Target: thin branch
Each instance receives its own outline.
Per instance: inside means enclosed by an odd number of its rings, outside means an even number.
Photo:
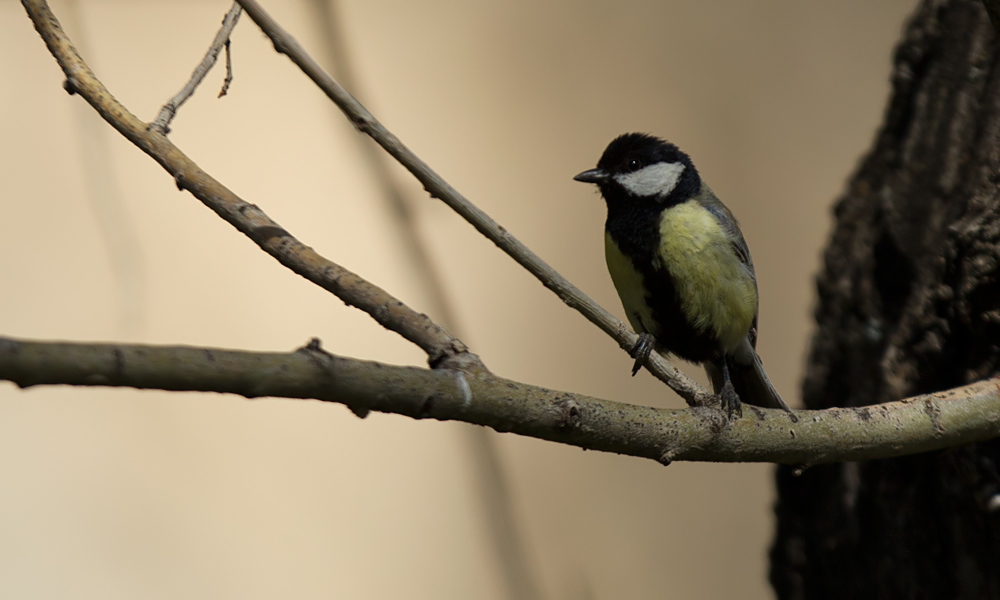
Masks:
[[[481,427],[465,427],[463,431],[481,504],[488,535],[497,556],[510,599],[515,600],[536,600],[542,597],[526,548],[521,525],[516,518],[512,499],[493,432]],[[445,290],[442,278],[420,233],[415,213],[407,196],[390,171],[389,158],[370,138],[360,136],[356,138],[362,156],[389,209],[396,236],[406,250],[400,257],[415,274],[428,298],[430,312],[445,327],[459,337],[463,337]],[[318,24],[327,60],[337,77],[357,93],[360,88],[333,0],[313,0],[308,4],[313,10],[312,20]]]
[[[231,51],[231,41],[227,39],[224,46],[225,50],[225,59],[226,75],[224,79],[223,84],[216,98],[221,98],[226,95],[233,80],[233,75]]]
[[[372,410],[421,418],[463,421],[521,435],[592,449],[653,459],[665,464],[672,461],[771,462],[807,466],[830,462],[878,459],[928,451],[986,440],[1000,435],[1000,380],[992,379],[948,391],[868,407],[786,411],[748,406],[744,417],[729,424],[719,410],[703,407],[671,410],[632,405],[533,386],[480,373],[398,366],[333,356],[320,349],[318,340],[293,353],[262,353],[187,347],[33,342],[0,338],[0,378],[24,387],[56,384],[231,393],[253,398],[265,396],[341,402],[360,415]]]
[[[638,336],[628,330],[626,326],[557,272],[484,212],[464,197],[411,151],[350,94],[342,87],[254,0],[237,0],[247,13],[272,41],[277,52],[287,55],[345,114],[359,130],[370,136],[419,180],[431,195],[443,201],[538,279],[570,307],[576,310],[618,342],[623,349],[632,353],[638,341]],[[666,383],[692,405],[702,405],[712,402],[713,396],[654,352],[644,364],[650,372]]]
[[[365,311],[384,327],[401,335],[424,350],[432,367],[443,364],[472,369],[484,369],[478,358],[469,352],[465,345],[425,315],[415,311],[382,289],[341,266],[323,257],[294,237],[255,205],[247,203],[205,172],[162,134],[150,128],[118,102],[95,76],[78,53],[44,0],[22,0],[30,18],[66,76],[64,86],[68,92],[80,94],[108,123],[162,166],[174,179],[179,189],[187,190],[289,269],[336,295],[347,304]]]
[[[189,81],[180,91],[163,106],[150,126],[152,130],[164,135],[169,134],[169,124],[182,104],[193,95],[194,91],[214,65],[220,52],[224,47],[226,51],[227,67],[227,76],[218,97],[222,97],[227,91],[232,79],[231,65],[229,52],[230,36],[237,22],[242,10],[239,4],[235,2],[224,18],[220,29],[202,60],[193,72]]]
[[[428,248],[420,237],[415,215],[404,191],[394,178],[389,167],[389,159],[370,138],[356,137],[361,155],[390,210],[398,238],[406,249],[404,258],[416,274],[415,279],[423,283],[424,290],[427,294],[432,313],[444,327],[461,337],[452,308],[444,291],[444,283],[431,258]],[[353,89],[358,89],[358,83],[349,60],[346,46],[342,40],[343,36],[336,25],[337,17],[331,5],[333,0],[312,0],[309,4],[315,12],[313,16],[321,29],[321,37],[328,60],[340,79]]]

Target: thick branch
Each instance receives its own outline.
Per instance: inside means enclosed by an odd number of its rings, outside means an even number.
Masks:
[[[728,424],[719,411],[701,407],[671,410],[632,405],[542,388],[496,377],[488,373],[474,374],[444,369],[433,370],[389,365],[333,356],[319,349],[318,341],[293,353],[260,353],[185,347],[29,342],[0,338],[0,378],[24,386],[60,384],[231,393],[251,398],[266,396],[323,400],[345,404],[360,416],[372,410],[421,418],[462,421],[527,436],[598,450],[654,459],[666,464],[671,461],[772,462],[806,466],[829,462],[892,457],[981,441],[1000,435],[1000,382],[991,379],[953,390],[870,407],[788,412],[750,407],[744,417]]]
[[[530,272],[569,306],[579,312],[618,342],[620,346],[632,353],[639,338],[620,321],[571,283],[490,217],[461,194],[410,150],[375,118],[366,108],[341,86],[254,0],[237,0],[247,13],[272,41],[276,50],[288,56],[345,114],[359,130],[370,136],[419,180],[431,195],[442,200],[500,248]],[[655,353],[644,363],[647,368],[691,404],[700,405],[710,401],[711,395],[661,357]]]
[[[23,4],[40,35],[66,75],[65,88],[71,93],[80,94],[108,123],[162,166],[174,179],[179,189],[187,190],[288,268],[339,297],[347,304],[365,311],[384,327],[397,333],[425,350],[432,365],[445,363],[482,369],[477,357],[468,352],[464,344],[423,314],[416,312],[382,289],[341,266],[326,259],[291,235],[255,205],[246,202],[201,169],[162,134],[150,128],[118,102],[95,76],[77,52],[44,0],[23,0]]]

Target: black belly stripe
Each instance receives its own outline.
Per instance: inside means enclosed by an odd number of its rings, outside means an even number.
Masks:
[[[671,353],[691,362],[700,363],[715,357],[720,353],[720,346],[716,337],[710,332],[693,327],[690,320],[683,314],[669,269],[654,270],[650,268],[641,269],[647,294],[647,302],[651,309],[656,328],[652,332],[659,345]]]
[[[659,246],[659,215],[665,207],[661,204],[633,200],[626,203],[610,203],[606,228],[612,239],[622,253],[630,259],[643,278],[646,299],[655,323],[641,323],[655,338],[660,348],[691,362],[700,363],[716,357],[720,354],[720,343],[712,332],[695,328],[682,312],[673,279],[667,264],[660,269],[653,269],[655,251]]]

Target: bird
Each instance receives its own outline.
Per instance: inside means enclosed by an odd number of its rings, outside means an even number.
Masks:
[[[729,418],[742,415],[742,403],[790,410],[768,378],[756,349],[759,295],[752,258],[736,218],[704,182],[689,156],[672,143],[646,133],[626,133],[609,142],[595,168],[576,174],[574,180],[597,185],[607,205],[605,251],[607,266],[628,320],[640,339],[631,352],[636,358],[633,377],[654,348],[705,367],[721,406]]]

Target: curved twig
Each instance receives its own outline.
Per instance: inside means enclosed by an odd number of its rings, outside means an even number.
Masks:
[[[161,108],[157,116],[149,126],[153,130],[164,135],[169,134],[169,124],[182,104],[187,101],[204,78],[214,65],[221,50],[225,47],[227,72],[222,89],[218,97],[225,95],[232,80],[232,76],[230,52],[230,36],[243,9],[235,1],[224,18],[220,29],[202,60],[193,72],[190,79],[184,87]]]
[[[426,316],[413,310],[387,292],[345,268],[323,257],[290,234],[255,205],[246,202],[205,172],[162,134],[149,128],[114,98],[83,61],[44,0],[21,0],[40,35],[66,75],[64,86],[68,92],[81,95],[108,123],[162,166],[174,179],[179,189],[188,191],[286,267],[332,293],[349,305],[363,310],[384,327],[401,335],[426,351],[430,364],[475,369],[486,369],[464,344]]]
[[[748,406],[744,417],[728,423],[720,411],[703,407],[671,410],[632,405],[533,386],[481,373],[397,366],[333,356],[320,349],[318,340],[293,353],[262,353],[187,347],[31,342],[0,338],[0,377],[23,387],[58,384],[230,393],[252,398],[264,396],[323,400],[342,403],[361,416],[372,410],[422,418],[463,421],[521,435],[592,449],[653,459],[665,464],[672,461],[771,462],[807,466],[831,462],[887,458],[982,441],[1000,435],[1000,381],[992,379],[948,391],[868,407],[786,411]]]

